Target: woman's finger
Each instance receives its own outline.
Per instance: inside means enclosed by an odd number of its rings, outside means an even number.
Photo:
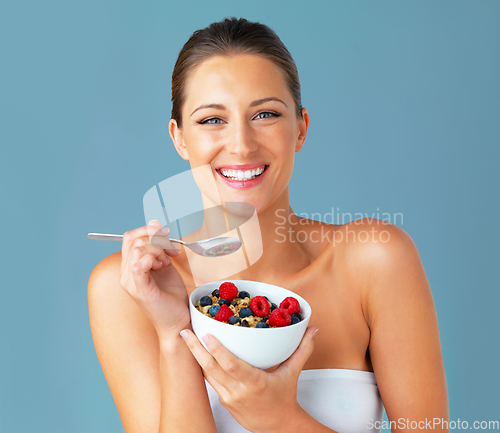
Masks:
[[[132,265],[130,259],[131,251],[135,248],[133,247],[151,245],[150,237],[150,233],[158,233],[162,230],[166,229],[165,233],[168,233],[169,229],[167,228],[162,228],[160,223],[157,220],[155,224],[154,220],[147,226],[136,229],[125,233],[123,238],[122,249],[122,261],[121,272],[123,273],[125,269]],[[170,261],[165,254],[174,257],[178,255],[180,251],[174,248],[168,239],[162,238],[166,243],[163,248],[159,245],[154,245],[159,251],[163,251],[164,253],[160,259],[164,264],[170,263]],[[160,237],[155,234],[153,234],[153,239]],[[165,247],[171,248],[166,250]],[[160,254],[156,254],[158,258]]]
[[[148,231],[147,226],[143,226],[133,230],[127,231],[123,234],[122,245],[122,262],[127,263],[129,253],[131,249],[136,238],[139,237],[148,236]]]
[[[129,253],[132,248],[134,243],[137,238],[143,238],[151,244],[151,238],[157,233],[162,233],[162,226],[160,222],[156,220],[151,220],[147,226],[140,227],[136,229],[125,232],[123,236],[122,243],[122,263],[125,264],[128,262],[128,257]],[[170,255],[175,256],[177,250],[173,246],[171,249],[175,251]],[[169,229],[165,227],[167,234]],[[170,247],[172,245],[169,241]]]
[[[147,227],[140,227],[131,231],[127,231],[123,234],[121,255],[122,259],[121,264],[121,271],[122,275],[129,272],[127,270],[130,265],[130,253],[137,239],[142,237],[147,236]]]
[[[145,236],[135,238],[132,245],[132,249],[136,247],[148,247],[148,251],[156,251],[155,254],[157,255],[161,253],[166,257],[165,254],[172,256],[179,255],[180,251],[174,248],[169,240],[163,236],[159,236],[155,234],[152,238],[152,242]],[[167,246],[171,250],[166,250]],[[158,242],[160,239],[162,242]]]
[[[217,393],[221,402],[225,401],[229,401],[231,395],[230,394],[226,388],[219,383],[212,377],[211,377],[204,373],[204,377],[207,381],[214,389]]]
[[[150,241],[152,237],[152,236],[160,230],[162,229],[162,224],[157,220],[153,220],[149,221],[146,227],[147,227],[148,234]]]
[[[287,372],[295,375],[298,377],[303,367],[308,359],[311,355],[314,348],[314,344],[313,340],[314,336],[318,330],[318,328],[312,327],[308,327],[301,342],[299,346],[289,359],[280,365],[275,371],[277,373],[283,372]]]
[[[188,330],[182,330],[181,335],[193,355],[206,374],[224,387],[229,388],[236,386],[236,381],[221,367],[217,361],[202,345],[194,333]]]
[[[160,269],[162,265],[153,255],[147,254],[140,258],[132,267],[132,278],[134,282],[135,286],[136,296],[139,296],[139,298],[143,298],[143,300],[151,294],[154,288],[155,284],[151,278],[150,269]]]
[[[161,229],[155,232],[151,238],[151,244],[166,251],[167,254],[174,257],[180,254],[180,250],[174,247],[174,246],[171,242],[167,237],[170,231],[167,227],[162,227]]]
[[[131,253],[132,260],[130,261],[131,266],[143,256],[147,254],[153,255],[157,260],[161,262],[165,265],[171,264],[171,261],[164,250],[156,247],[150,244],[144,244],[146,245],[134,247]]]
[[[211,354],[226,373],[230,375],[234,379],[241,382],[248,380],[252,381],[255,368],[234,355],[226,348],[214,337],[208,334],[204,339],[205,344],[206,344]]]

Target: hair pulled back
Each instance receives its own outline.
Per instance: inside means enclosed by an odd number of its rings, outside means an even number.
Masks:
[[[238,19],[234,18],[227,18],[222,21],[213,23],[205,29],[195,31],[183,47],[180,52],[172,74],[172,112],[171,116],[180,128],[182,124],[181,111],[186,97],[185,92],[187,79],[190,73],[196,66],[213,56],[218,55],[230,56],[238,54],[252,54],[261,56],[274,62],[284,73],[287,85],[294,99],[297,115],[302,118],[302,112],[300,88],[300,84],[296,65],[290,53],[275,32],[266,25],[256,22],[250,22],[242,18]]]

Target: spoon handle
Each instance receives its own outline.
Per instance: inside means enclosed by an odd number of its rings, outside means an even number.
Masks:
[[[123,237],[123,235],[112,234],[94,233],[89,233],[86,235],[88,239],[102,241],[122,241]],[[180,244],[187,245],[185,242],[179,240],[168,238],[166,238],[172,242],[175,242]]]
[[[105,241],[122,241],[123,235],[110,234],[96,233],[89,233],[86,235],[88,239],[94,240]]]

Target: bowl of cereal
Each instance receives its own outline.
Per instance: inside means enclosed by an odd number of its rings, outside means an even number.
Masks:
[[[289,358],[297,348],[307,328],[311,314],[311,308],[303,298],[291,291],[281,287],[265,283],[245,280],[226,280],[204,284],[193,291],[189,298],[192,329],[204,346],[202,337],[207,334],[213,335],[225,347],[236,356],[253,366],[265,369],[279,364]]]

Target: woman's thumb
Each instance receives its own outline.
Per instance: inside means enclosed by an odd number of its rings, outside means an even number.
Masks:
[[[162,224],[157,220],[150,220],[147,225],[147,229],[150,241],[151,241],[152,237],[162,228]]]
[[[306,331],[299,346],[289,359],[282,364],[277,370],[286,369],[292,371],[298,375],[301,372],[304,365],[311,355],[314,349],[314,336],[319,329],[316,327],[309,327]]]

